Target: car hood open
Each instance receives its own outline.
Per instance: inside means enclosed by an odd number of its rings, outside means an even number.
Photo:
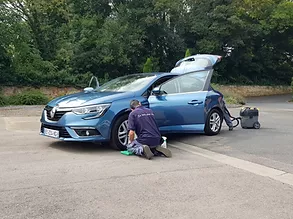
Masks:
[[[96,104],[106,103],[110,103],[116,100],[117,100],[134,96],[135,95],[131,92],[80,92],[78,93],[72,94],[56,98],[47,104],[52,107],[57,105],[57,103],[60,108],[67,108],[78,107]]]

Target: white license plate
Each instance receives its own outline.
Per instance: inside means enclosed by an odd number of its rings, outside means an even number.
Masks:
[[[51,137],[58,138],[59,138],[59,131],[57,130],[55,130],[44,128],[44,135]]]

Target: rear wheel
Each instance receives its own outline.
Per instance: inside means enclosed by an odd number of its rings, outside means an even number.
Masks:
[[[124,114],[118,118],[113,126],[111,133],[111,145],[114,149],[119,150],[125,150],[128,142],[128,114]]]
[[[209,113],[206,120],[205,127],[205,133],[208,135],[213,136],[211,135],[216,135],[220,132],[222,125],[223,120],[223,116],[221,112],[217,109],[212,109]]]

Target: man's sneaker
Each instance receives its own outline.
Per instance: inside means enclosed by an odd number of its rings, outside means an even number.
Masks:
[[[149,146],[145,145],[143,145],[143,152],[144,156],[148,159],[151,159],[154,155],[150,149]]]
[[[158,151],[164,155],[166,157],[172,157],[172,153],[169,149],[161,147],[162,146],[157,146],[156,149]]]
[[[233,126],[229,126],[229,131],[232,131],[233,130]]]

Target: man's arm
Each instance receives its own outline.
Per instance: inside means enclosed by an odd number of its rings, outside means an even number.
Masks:
[[[135,136],[135,132],[132,130],[130,130],[129,133],[129,140],[131,144],[134,140]]]
[[[129,115],[128,122],[129,138],[130,143],[132,143],[134,141],[135,135],[135,122],[134,118],[135,119],[132,113]]]

